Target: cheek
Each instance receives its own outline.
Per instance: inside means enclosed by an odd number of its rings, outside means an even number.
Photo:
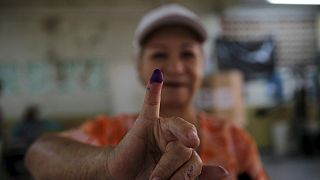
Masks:
[[[203,68],[195,68],[193,69],[192,78],[192,86],[191,88],[192,94],[195,94],[201,86],[204,74],[203,73]]]
[[[144,61],[142,61],[142,63],[140,67],[140,73],[141,79],[145,82],[143,83],[147,84],[152,74],[154,69],[159,68],[152,63]]]
[[[200,83],[202,82],[204,75],[204,70],[202,65],[200,66],[199,67],[197,71],[197,78],[199,79]]]
[[[193,65],[189,67],[190,71],[193,81],[195,81],[195,84],[197,84],[202,81],[203,77],[203,66],[201,62],[197,62],[199,63],[194,63]]]

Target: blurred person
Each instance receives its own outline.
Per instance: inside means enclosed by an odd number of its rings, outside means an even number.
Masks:
[[[203,64],[204,58],[203,44],[207,38],[207,33],[198,16],[189,10],[179,5],[164,5],[146,14],[139,23],[134,36],[134,43],[136,50],[137,71],[141,81],[146,87],[146,93],[141,111],[137,114],[125,114],[112,117],[101,115],[88,121],[79,127],[61,133],[42,136],[31,147],[28,151],[25,161],[33,176],[37,179],[197,179],[264,179],[268,178],[261,162],[256,145],[247,132],[231,123],[223,122],[209,116],[194,106],[192,101],[201,84],[203,77]]]
[[[1,144],[3,140],[3,119],[4,117],[1,105],[0,103],[0,150],[1,148]],[[0,78],[0,99],[2,95],[3,85],[2,81]]]
[[[4,118],[3,110],[1,104],[0,105],[0,152],[1,150],[2,144],[4,140],[3,124]],[[3,82],[1,78],[0,81],[0,100],[2,95],[3,89]]]
[[[21,121],[16,124],[12,129],[11,138],[6,144],[4,151],[4,162],[9,176],[14,177],[26,176],[27,172],[23,164],[23,160],[26,152],[29,146],[41,135],[46,132],[50,132],[57,131],[61,130],[60,125],[54,122],[49,121],[41,118],[40,113],[39,107],[35,105],[29,105],[25,110],[22,117]]]
[[[35,105],[31,105],[26,108],[26,109],[22,118],[21,122],[17,123],[13,128],[12,135],[12,143],[15,144],[19,144],[27,147],[31,144],[32,144],[34,140],[44,133],[46,132],[57,131],[61,130],[60,124],[53,122],[41,118],[39,107]]]
[[[3,111],[0,103],[0,177],[1,177],[5,176],[3,174],[2,159],[3,160],[2,154],[3,154],[2,150],[3,152],[4,135],[3,130],[3,123],[4,119],[3,115],[4,117]],[[0,101],[1,99],[3,87],[2,79],[0,79]]]

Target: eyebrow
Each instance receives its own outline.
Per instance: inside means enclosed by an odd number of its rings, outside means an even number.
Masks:
[[[154,49],[168,49],[168,47],[159,43],[153,43],[155,44],[151,44],[150,43],[149,48]],[[183,43],[181,43],[183,44],[179,47],[184,49],[187,48],[191,48],[195,46],[195,45],[194,43],[187,42]]]
[[[152,44],[151,44],[147,47],[152,48],[159,48],[163,49],[168,48],[166,46],[159,43],[154,43]]]
[[[193,43],[188,42],[184,43],[180,46],[183,48],[190,48],[191,46],[191,48],[195,46],[195,44]]]

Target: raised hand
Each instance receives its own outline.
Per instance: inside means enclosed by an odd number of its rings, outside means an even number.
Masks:
[[[200,141],[195,126],[184,120],[178,117],[164,118],[159,116],[161,96],[161,90],[163,82],[163,77],[161,71],[156,69],[153,74],[148,85],[142,109],[134,125],[120,143],[110,154],[108,159],[107,168],[112,178],[117,179],[194,179],[201,174],[202,168],[202,161],[194,149],[199,145]],[[201,177],[204,179],[212,179],[224,177],[226,173],[221,167],[205,167]]]

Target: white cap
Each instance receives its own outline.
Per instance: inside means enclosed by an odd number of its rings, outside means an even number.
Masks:
[[[134,35],[133,44],[135,48],[140,49],[142,41],[146,38],[147,35],[156,29],[163,26],[168,25],[182,25],[186,26],[196,33],[196,35],[201,39],[198,39],[202,42],[206,41],[207,37],[207,32],[199,17],[193,12],[186,8],[176,4],[172,4],[168,5],[164,5],[151,11],[144,16],[140,21],[138,25]]]

